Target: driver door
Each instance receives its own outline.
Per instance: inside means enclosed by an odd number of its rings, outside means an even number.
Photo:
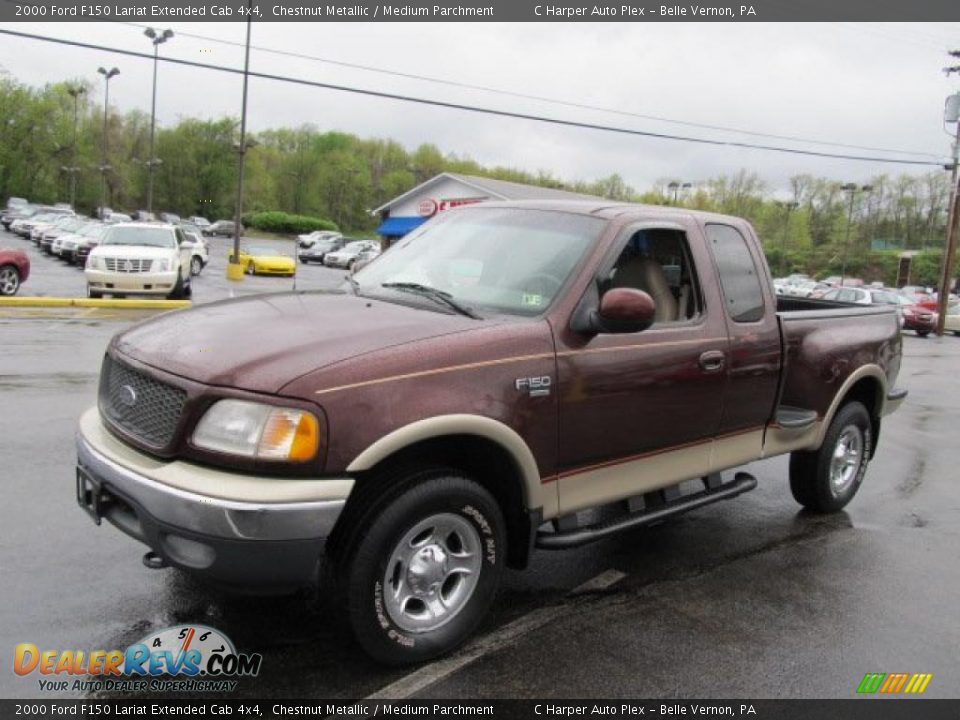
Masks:
[[[634,287],[659,297],[657,320],[647,329],[638,333],[579,335],[569,329],[557,335],[558,376],[560,391],[559,461],[559,497],[561,514],[657,489],[710,471],[712,442],[721,424],[728,338],[716,283],[701,283],[698,278],[715,274],[700,229],[695,224],[632,224],[623,231],[613,255],[602,267],[593,290],[598,297],[611,286]],[[650,274],[656,276],[657,292],[648,284]],[[664,280],[671,296],[663,294]]]

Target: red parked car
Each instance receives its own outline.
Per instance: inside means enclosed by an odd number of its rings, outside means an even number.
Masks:
[[[21,250],[0,248],[0,295],[15,295],[19,289],[20,285],[29,277],[30,263],[28,256]]]

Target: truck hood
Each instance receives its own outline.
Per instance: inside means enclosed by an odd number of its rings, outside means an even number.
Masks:
[[[172,312],[137,325],[115,337],[112,346],[117,351],[147,365],[205,384],[234,387],[262,393],[278,393],[283,386],[307,373],[367,353],[430,338],[491,326],[496,320],[480,320],[340,293],[313,292],[266,295],[218,302],[183,311]]]

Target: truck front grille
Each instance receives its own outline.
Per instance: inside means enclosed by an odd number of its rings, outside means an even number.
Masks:
[[[163,448],[171,442],[181,415],[187,395],[185,390],[169,385],[113,359],[108,354],[104,359],[99,392],[100,410],[105,419],[132,437],[154,448]]]

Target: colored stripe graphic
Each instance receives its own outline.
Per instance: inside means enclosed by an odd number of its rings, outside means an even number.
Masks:
[[[924,692],[932,679],[932,673],[866,673],[857,688],[856,692],[862,694],[872,694],[878,692],[882,694],[920,694]]]

